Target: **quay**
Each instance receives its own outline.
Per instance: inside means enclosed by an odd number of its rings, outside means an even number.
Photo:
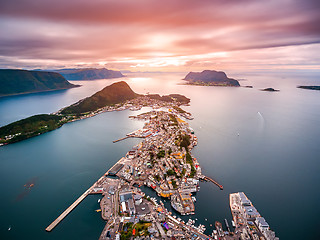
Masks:
[[[202,175],[204,176],[199,177],[202,179],[206,181],[209,181],[213,183],[219,187],[221,191],[222,189],[223,191],[223,186],[216,181],[209,177]]]
[[[115,143],[126,139],[130,137],[131,136],[127,136],[122,138],[121,138],[117,140],[114,140],[113,143]]]
[[[74,202],[55,220],[48,226],[45,230],[49,232],[59,224],[74,208],[83,200],[90,194],[91,188],[90,188],[87,190]]]
[[[114,164],[102,177],[100,177],[98,181],[96,182],[88,189],[74,202],[56,219],[45,229],[48,232],[52,231],[71,211],[75,209],[77,205],[83,201],[89,194],[93,194],[102,193],[93,191],[94,187],[98,184],[96,183],[99,182],[106,176],[107,176],[112,168],[113,168],[123,160],[123,158],[122,158]]]

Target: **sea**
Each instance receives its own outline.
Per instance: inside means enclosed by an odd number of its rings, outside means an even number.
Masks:
[[[150,93],[168,94],[173,93],[183,94],[191,99],[190,106],[182,107],[193,114],[195,120],[187,120],[198,138],[198,144],[191,153],[200,163],[204,174],[216,180],[223,185],[224,191],[209,182],[200,182],[200,191],[196,193],[196,215],[180,217],[186,221],[190,218],[196,220],[196,225],[203,224],[208,228],[205,233],[211,234],[216,220],[224,223],[224,219],[228,220],[230,227],[232,218],[229,206],[229,193],[243,191],[281,240],[304,239],[319,239],[320,211],[320,91],[298,89],[297,85],[320,85],[320,71],[262,71],[252,72],[231,71],[227,75],[239,80],[242,86],[252,85],[253,88],[237,87],[212,87],[184,85],[183,77],[187,73],[128,73],[126,78],[83,81],[72,81],[82,87],[65,90],[13,96],[0,98],[0,126],[40,113],[52,113],[81,99],[90,96],[107,85],[122,80],[126,81],[135,92],[143,94]],[[144,122],[130,119],[129,115],[134,115],[151,110],[143,107],[139,112],[129,110],[103,113],[87,119],[66,124],[57,130],[17,143],[0,147],[0,239],[31,239],[35,240],[58,239],[98,239],[105,224],[99,213],[98,195],[89,196],[80,204],[51,232],[46,232],[45,228],[54,220],[116,162],[142,140],[133,138],[116,143],[111,142],[143,126]],[[259,91],[268,87],[279,89],[279,92],[271,92]],[[148,195],[157,197],[153,191],[146,187],[142,188]],[[163,200],[168,209],[172,210],[168,200]]]

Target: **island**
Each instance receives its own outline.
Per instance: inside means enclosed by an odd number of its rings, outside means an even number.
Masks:
[[[238,81],[234,79],[230,78],[227,77],[226,73],[225,73],[221,71],[209,70],[205,70],[201,72],[189,72],[185,77],[183,80],[186,80],[188,85],[192,85],[211,86],[226,86],[239,87],[240,85]]]
[[[277,92],[281,90],[277,90],[273,88],[264,88],[266,89],[261,89],[261,91],[275,92]]]
[[[88,80],[105,79],[120,78],[125,76],[119,71],[111,70],[104,68],[83,68],[81,69],[64,69],[54,70],[54,71],[59,73],[63,76],[68,80]]]
[[[72,88],[80,86],[72,84],[65,79],[61,74],[55,72],[35,71],[24,70],[16,69],[0,69],[0,97],[12,95],[31,93],[49,91],[59,90]]]
[[[173,110],[178,109],[180,105],[189,103],[191,100],[180,94],[173,94],[161,96],[157,94],[141,95],[134,92],[126,82],[122,81],[112,84],[108,86],[89,97],[83,99],[67,107],[63,108],[56,112],[51,114],[45,114],[35,115],[12,123],[2,127],[0,127],[0,146],[21,141],[56,129],[67,123],[94,116],[103,112],[112,111],[118,111],[128,109],[135,111],[145,106],[150,106],[155,109],[171,105]],[[192,119],[191,114],[185,111],[180,110],[180,114],[188,119]]]
[[[297,88],[305,89],[312,90],[320,90],[320,86],[298,86]]]

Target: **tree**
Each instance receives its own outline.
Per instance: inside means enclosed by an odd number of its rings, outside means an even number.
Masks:
[[[176,175],[175,174],[174,170],[170,169],[167,171],[167,175],[170,176]]]

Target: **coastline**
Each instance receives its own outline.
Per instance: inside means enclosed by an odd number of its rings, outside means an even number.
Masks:
[[[77,85],[73,84],[71,84],[75,86],[73,86],[64,88],[54,89],[39,91],[25,92],[21,93],[17,93],[2,95],[0,95],[0,98],[2,98],[14,96],[24,95],[37,93],[41,93],[50,92],[62,90],[67,90],[73,88],[80,87],[83,85]]]

